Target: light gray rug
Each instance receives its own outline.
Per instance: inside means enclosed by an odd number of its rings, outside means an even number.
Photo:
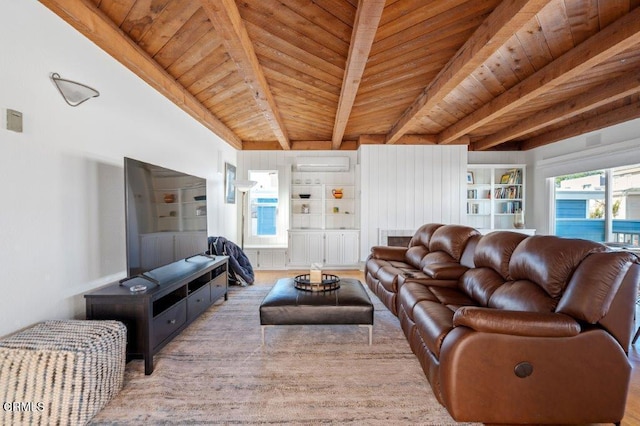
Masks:
[[[373,345],[368,347],[368,329],[355,326],[288,326],[267,328],[265,347],[261,344],[258,306],[272,286],[259,284],[249,287],[231,287],[228,302],[218,302],[155,356],[155,372],[145,377],[142,360],[135,360],[127,364],[124,388],[93,420],[94,424],[341,424],[411,424],[446,425],[455,423],[436,399],[400,328],[398,320],[370,293],[375,309]]]

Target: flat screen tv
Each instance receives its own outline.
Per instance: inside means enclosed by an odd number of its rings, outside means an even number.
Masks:
[[[207,232],[206,179],[125,157],[124,163],[125,177],[125,189],[127,268],[128,276],[131,277],[196,254],[204,253],[207,249]]]

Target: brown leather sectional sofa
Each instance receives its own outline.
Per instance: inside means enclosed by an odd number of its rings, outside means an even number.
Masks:
[[[483,236],[475,229],[458,225],[426,224],[416,232],[408,247],[373,247],[365,266],[366,281],[369,287],[398,318],[412,350],[419,360],[436,396],[455,420],[491,423],[525,423],[548,424],[620,422],[624,414],[631,369],[627,355],[634,329],[635,303],[640,277],[640,265],[637,256],[623,251],[609,251],[606,246],[591,241],[550,236],[528,236],[515,232],[499,231]]]

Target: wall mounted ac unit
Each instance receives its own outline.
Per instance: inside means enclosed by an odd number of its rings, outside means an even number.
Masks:
[[[296,161],[296,171],[315,172],[344,172],[349,171],[349,157],[299,157]]]

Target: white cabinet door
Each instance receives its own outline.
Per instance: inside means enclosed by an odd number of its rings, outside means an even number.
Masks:
[[[257,270],[270,270],[285,269],[286,265],[286,248],[270,248],[266,247],[264,248],[259,248],[245,249],[244,251],[250,261],[253,268]]]
[[[299,233],[290,233],[289,240],[289,253],[290,251],[289,263],[292,265],[305,265],[309,264],[308,243],[309,239],[308,234],[304,233]]]
[[[359,232],[344,232],[342,240],[342,261],[344,265],[355,265],[359,263]]]
[[[254,249],[244,249],[244,252],[248,258],[251,264],[254,269],[258,268],[259,261],[258,260],[258,250]]]
[[[309,233],[307,242],[308,252],[308,260],[306,264],[309,266],[313,263],[325,263],[324,254],[324,233]]]
[[[359,260],[359,235],[357,231],[350,232],[346,231],[339,232],[326,232],[326,264],[331,265],[340,266],[357,265]]]
[[[280,249],[278,250],[274,250],[272,254],[273,256],[273,269],[284,269],[286,266],[286,250],[284,249]]]
[[[324,234],[321,232],[291,232],[289,239],[289,265],[294,266],[300,266],[309,267],[313,263],[324,263]]]
[[[268,250],[263,249],[258,251],[258,265],[260,269],[271,269],[273,266],[273,254],[272,252]]]
[[[327,232],[325,242],[326,240],[325,250],[326,248],[326,253],[325,257],[327,265],[338,265],[342,264],[342,233]]]

